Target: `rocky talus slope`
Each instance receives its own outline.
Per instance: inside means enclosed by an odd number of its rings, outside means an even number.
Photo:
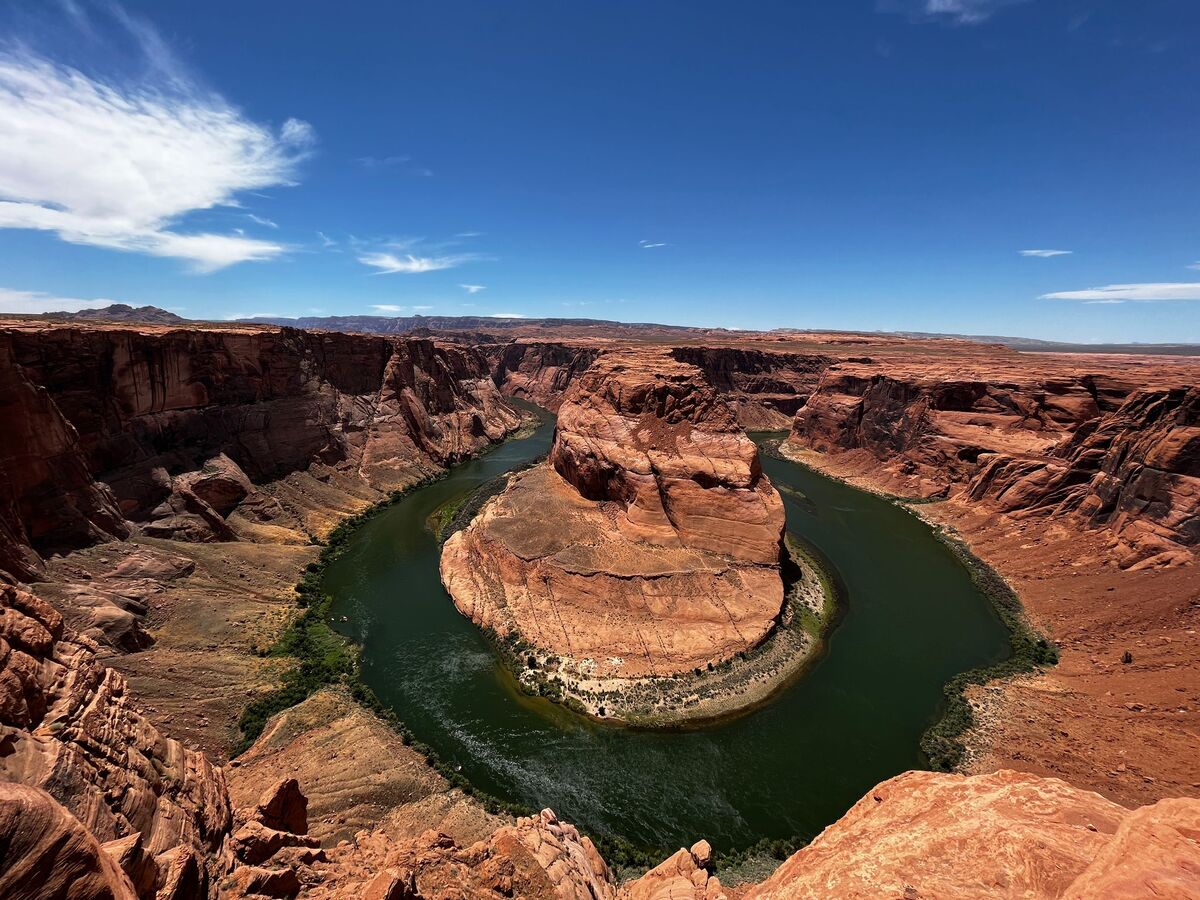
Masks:
[[[696,369],[660,353],[611,352],[600,356],[574,384],[559,410],[558,427],[549,461],[513,478],[505,492],[486,506],[473,523],[446,543],[442,559],[442,579],[461,611],[482,626],[519,640],[595,678],[632,678],[688,672],[728,658],[761,642],[773,629],[783,602],[780,556],[784,517],[781,499],[761,470],[756,448]]]

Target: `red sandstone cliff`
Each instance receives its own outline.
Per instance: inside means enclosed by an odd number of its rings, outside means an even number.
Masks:
[[[602,354],[575,382],[562,405],[550,461],[514,478],[506,491],[484,509],[471,526],[448,540],[442,556],[442,578],[459,608],[474,621],[562,659],[582,676],[632,678],[680,673],[721,661],[762,641],[774,626],[784,599],[779,567],[784,518],[782,501],[761,470],[756,448],[696,369],[659,352]]]
[[[882,371],[878,365],[843,362],[829,369],[793,422],[790,445],[829,453],[864,452],[885,465],[879,473],[906,494],[959,496],[1013,515],[1071,516],[1089,526],[1110,530],[1122,565],[1174,563],[1191,559],[1190,549],[1200,541],[1200,396],[1194,388],[1168,386],[1139,389],[1112,377],[1060,372],[1030,365],[1027,371],[951,374],[939,366]]]
[[[40,556],[127,534],[137,526],[159,536],[198,540],[232,540],[236,535],[224,520],[256,483],[321,464],[353,474],[374,489],[385,491],[405,486],[500,439],[519,422],[491,384],[487,363],[474,349],[362,335],[312,334],[296,330],[31,327],[0,330],[0,372],[6,427],[0,443],[0,567],[26,578],[40,567]]]

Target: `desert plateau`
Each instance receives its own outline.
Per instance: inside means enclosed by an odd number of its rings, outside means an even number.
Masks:
[[[374,0],[345,5],[131,0],[0,1],[0,900],[1200,900],[1200,256],[1195,231],[1199,9],[1178,0],[899,0],[595,3]]]

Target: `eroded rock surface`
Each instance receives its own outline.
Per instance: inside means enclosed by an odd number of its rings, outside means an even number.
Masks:
[[[1108,898],[1161,895],[1123,891],[1133,884],[1174,883],[1176,893],[1162,895],[1183,897],[1200,888],[1200,832],[1184,839],[1189,823],[1200,811],[1200,800],[1179,801],[1189,813],[1173,812],[1174,829],[1165,840],[1138,824],[1170,814],[1150,806],[1134,813],[1093,793],[1075,789],[1061,781],[1004,771],[972,778],[912,771],[880,784],[810,844],[787,860],[768,880],[745,896],[759,900],[794,900],[829,897],[848,898],[1055,898],[1065,896]]]
[[[257,328],[189,328],[38,325],[0,329],[0,383],[6,427],[0,447],[0,568],[28,578],[41,568],[42,556],[129,534],[135,526],[152,536],[191,541],[231,541],[240,536],[229,515],[243,505],[251,521],[271,521],[279,512],[254,486],[320,465],[351,474],[371,490],[386,492],[407,486],[503,437],[520,423],[493,386],[487,361],[474,349],[423,340]]]
[[[442,578],[460,610],[482,626],[522,640],[597,677],[636,677],[686,672],[728,658],[761,642],[773,629],[784,599],[779,567],[784,517],[782,501],[761,470],[756,448],[694,367],[657,352],[603,354],[576,382],[562,406],[549,462],[522,474],[464,530],[447,541],[442,558]]]
[[[1148,372],[1146,387],[1108,373],[1093,376],[1077,363],[1074,369],[1059,360],[1018,368],[1007,360],[971,370],[949,371],[944,364],[883,366],[877,362],[841,362],[828,369],[793,423],[789,444],[826,453],[864,453],[884,464],[877,476],[890,477],[899,492],[924,496],[957,496],[1014,516],[1066,517],[1110,532],[1122,566],[1188,563],[1200,537],[1200,392],[1175,378]]]
[[[94,645],[65,631],[61,616],[46,603],[18,588],[0,585],[0,747],[0,779],[45,791],[69,812],[95,841],[106,843],[138,835],[137,865],[151,865],[157,889],[188,872],[201,890],[218,868],[220,851],[232,818],[224,775],[203,756],[162,735],[132,704],[124,677],[94,661]],[[34,805],[68,841],[78,842],[44,805]],[[31,795],[15,798],[12,802],[29,803]]]

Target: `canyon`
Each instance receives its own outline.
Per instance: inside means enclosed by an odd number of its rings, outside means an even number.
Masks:
[[[783,502],[762,471],[757,449],[738,426],[732,412],[704,382],[699,370],[659,352],[612,352],[601,355],[576,381],[559,406],[556,434],[548,461],[512,478],[504,492],[484,508],[472,524],[446,542],[441,565],[443,582],[461,611],[478,624],[556,661],[559,673],[577,678],[576,691],[619,681],[707,670],[759,645],[770,634],[783,607],[784,587],[780,572],[784,527]]]
[[[1195,545],[1200,542],[1200,365],[1188,358],[1022,353],[986,344],[867,335],[794,333],[601,337],[547,324],[445,329],[433,339],[253,326],[24,322],[0,326],[0,571],[1,829],[0,894],[19,896],[51,871],[57,896],[687,897],[930,896],[1194,896],[1200,877],[1200,781],[1193,745],[1200,722]],[[742,429],[788,430],[780,452],[873,490],[925,501],[910,508],[963,541],[1014,586],[1032,623],[1059,645],[1059,666],[968,691],[975,718],[964,775],[912,772],[885,782],[762,882],[723,885],[703,840],[637,877],[619,877],[589,838],[548,811],[518,818],[499,813],[451,783],[339,683],[306,694],[272,717],[252,747],[232,759],[244,706],[276,690],[290,661],[269,651],[298,613],[293,588],[338,523],[495,445],[524,424],[504,395],[528,398],[560,413],[551,459],[515,477],[447,547],[442,576],[462,611],[491,629],[515,629],[546,654],[594,661],[597,675],[687,672],[761,643],[781,610],[782,505]],[[570,625],[538,629],[565,610]]]

